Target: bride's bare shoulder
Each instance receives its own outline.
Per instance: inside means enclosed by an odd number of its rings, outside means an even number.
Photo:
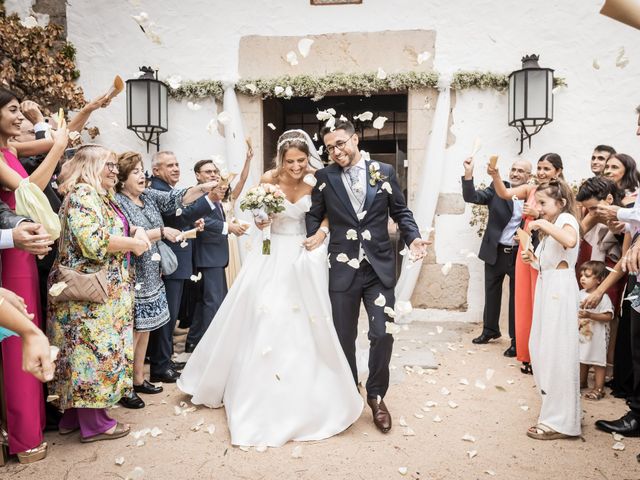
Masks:
[[[273,169],[266,172],[262,175],[260,179],[260,183],[266,183],[275,184],[277,183],[276,172],[276,171],[277,170]]]

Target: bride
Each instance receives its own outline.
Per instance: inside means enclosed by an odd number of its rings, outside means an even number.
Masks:
[[[341,433],[359,418],[363,405],[333,325],[328,290],[327,251],[322,242],[326,233],[320,232],[306,240],[305,215],[311,205],[311,187],[302,180],[314,171],[310,165],[321,169],[322,164],[308,134],[300,130],[288,130],[278,140],[276,168],[264,174],[260,182],[278,184],[286,196],[285,211],[274,216],[271,225],[271,255],[263,255],[260,248],[254,248],[247,257],[239,274],[207,331],[190,358],[178,382],[179,389],[193,396],[192,402],[215,408],[225,406],[232,445],[279,447],[290,440],[300,441],[319,440]],[[302,247],[306,244],[310,248],[320,246],[309,252]]]

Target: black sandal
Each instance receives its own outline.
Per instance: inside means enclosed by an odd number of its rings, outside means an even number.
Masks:
[[[533,371],[530,362],[523,362],[522,366],[520,369],[520,370],[523,374],[527,374],[532,375],[533,373]]]

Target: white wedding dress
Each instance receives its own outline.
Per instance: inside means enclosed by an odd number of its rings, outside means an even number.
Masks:
[[[190,358],[178,382],[178,388],[193,396],[192,402],[215,408],[225,406],[232,445],[279,447],[290,440],[303,441],[324,439],[345,430],[360,417],[363,405],[333,325],[328,289],[327,252],[325,245],[309,253],[301,246],[305,236],[305,216],[312,202],[308,194],[294,204],[285,201],[285,211],[275,216],[271,228],[271,255],[262,255],[260,246],[255,246],[245,260],[239,274],[207,331]]]

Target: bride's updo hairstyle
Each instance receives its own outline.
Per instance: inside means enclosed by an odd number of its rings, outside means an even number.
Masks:
[[[283,165],[285,153],[291,148],[295,148],[301,151],[308,157],[310,156],[310,152],[308,144],[304,135],[296,131],[286,131],[279,137],[277,145],[277,155],[275,161],[275,177],[281,173]]]

